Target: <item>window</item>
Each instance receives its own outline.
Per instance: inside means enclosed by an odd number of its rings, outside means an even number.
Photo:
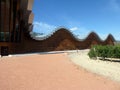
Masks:
[[[0,32],[0,41],[3,41],[1,42],[5,41],[5,37],[4,32]]]
[[[8,42],[9,40],[9,34],[11,33],[7,32],[0,32],[0,42]]]

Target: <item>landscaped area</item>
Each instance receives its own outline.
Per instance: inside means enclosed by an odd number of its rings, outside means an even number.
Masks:
[[[119,58],[115,59],[117,58],[111,58],[113,59],[109,58],[105,58],[107,57],[103,58],[99,57],[98,59],[98,57],[94,57],[90,58],[88,54],[89,53],[90,55],[91,51],[88,49],[86,50],[80,50],[76,52],[69,53],[68,55],[71,61],[73,62],[80,67],[81,67],[91,72],[95,73],[99,75],[101,75],[113,80],[120,82],[120,60]],[[90,49],[93,50],[93,49],[94,48]],[[95,55],[94,53],[93,55]]]
[[[112,45],[101,46],[103,45],[95,45],[97,46],[93,46],[90,50],[88,54],[90,58],[95,59],[108,60],[110,60],[113,61],[111,60],[116,61],[120,62],[120,45],[110,46]]]

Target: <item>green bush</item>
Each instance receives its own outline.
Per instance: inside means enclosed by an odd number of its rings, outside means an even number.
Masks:
[[[88,54],[90,58],[92,58],[96,59],[97,57],[96,53],[94,48],[91,48],[90,52]]]
[[[113,58],[120,58],[120,47],[119,46],[115,46],[113,50]]]
[[[88,54],[90,58],[94,58],[101,57],[102,59],[109,58],[120,58],[120,46],[112,46],[108,45],[104,46],[100,45],[95,45],[97,46],[93,46],[89,52]]]

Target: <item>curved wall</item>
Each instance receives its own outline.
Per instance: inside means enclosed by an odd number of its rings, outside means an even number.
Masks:
[[[64,50],[68,50],[83,49],[87,49],[91,47],[93,45],[99,44],[100,45],[114,45],[114,42],[115,40],[111,34],[109,35],[108,36],[105,40],[101,40],[99,36],[96,33],[92,32],[84,39],[79,39],[73,35],[70,31],[64,28],[61,28],[57,30],[52,34],[50,35],[40,39],[41,40],[36,40],[36,38],[33,38],[29,35],[31,34],[25,33],[23,35],[23,39],[21,44],[16,45],[16,47],[15,52],[19,53],[23,53],[38,52],[54,51]],[[20,48],[17,48],[18,47]]]

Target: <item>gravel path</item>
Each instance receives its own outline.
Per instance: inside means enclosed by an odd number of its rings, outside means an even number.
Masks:
[[[92,60],[88,57],[87,53],[88,55],[89,50],[80,50],[80,51],[72,53],[69,53],[68,55],[71,60],[71,61],[80,66],[88,70],[88,71],[92,71],[94,73],[101,74],[99,75],[104,75],[104,76],[109,78],[113,80],[115,80],[119,82],[120,82],[120,62],[114,62],[108,61],[96,60]]]
[[[6,57],[0,58],[0,90],[120,90],[120,84],[118,83],[105,78],[89,72],[84,69],[80,68],[71,62],[67,56],[67,54],[66,53],[63,53],[59,54],[50,54],[36,55],[18,56]]]

